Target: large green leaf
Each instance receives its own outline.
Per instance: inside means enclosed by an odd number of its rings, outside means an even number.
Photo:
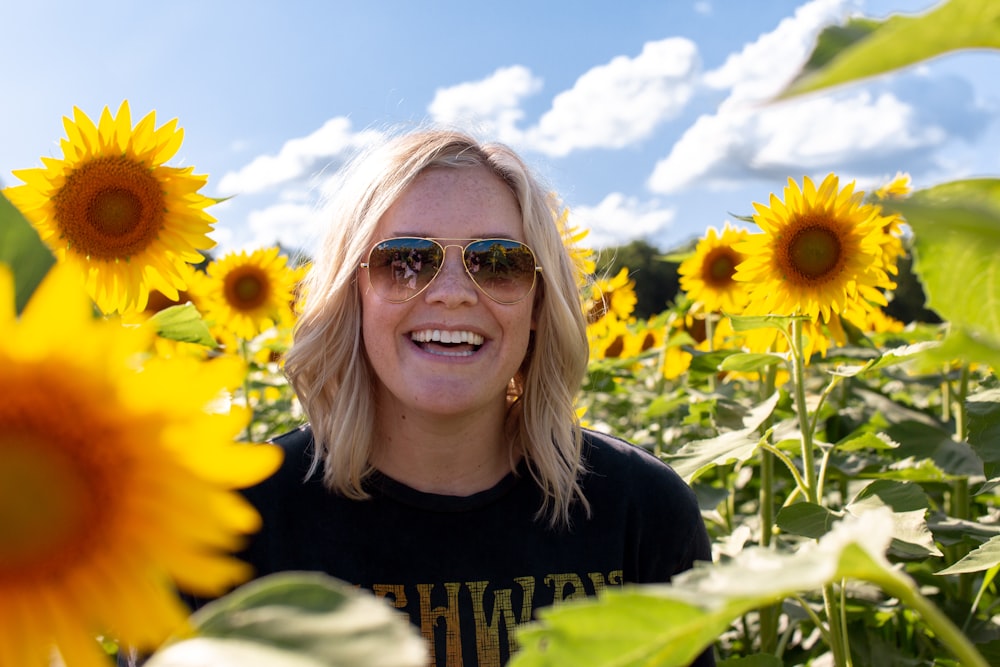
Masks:
[[[315,667],[425,667],[428,658],[425,642],[407,618],[373,595],[320,573],[287,572],[268,576],[249,583],[202,608],[192,616],[199,636],[170,644],[146,662],[147,667]]]
[[[953,565],[938,572],[939,575],[946,575],[978,572],[990,569],[1000,564],[1000,536],[995,536],[969,553]]]
[[[915,16],[893,15],[883,22],[866,19],[852,20],[845,25],[829,28],[819,36],[814,52],[794,81],[779,95],[781,99],[897,70],[946,53],[964,49],[1000,48],[1000,4],[994,0],[950,0],[922,14]]]
[[[54,262],[54,257],[41,240],[35,230],[19,211],[0,191],[0,263],[7,264],[14,273],[16,311],[20,313],[37,286]]]
[[[985,472],[988,478],[1000,476],[1000,389],[991,389],[968,396],[966,403],[966,412],[968,419],[968,442],[984,464]]]
[[[936,359],[949,354],[966,362],[982,362],[1000,369],[1000,257],[995,250],[1000,247],[1000,182],[996,179],[979,179],[945,184],[915,193],[909,200],[882,202],[886,208],[903,215],[914,233],[914,270],[923,284],[928,306],[949,322],[952,330],[943,350],[932,351]]]
[[[888,509],[845,519],[813,547],[788,554],[752,546],[728,562],[698,567],[674,578],[672,584],[635,586],[607,590],[598,600],[574,601],[541,611],[539,621],[522,628],[517,635],[523,648],[510,664],[514,667],[662,666],[666,667],[687,665],[722,633],[734,619],[753,609],[772,604],[794,594],[818,589],[842,578],[867,580],[899,590],[913,585],[893,569],[882,555],[889,542],[891,519]]]

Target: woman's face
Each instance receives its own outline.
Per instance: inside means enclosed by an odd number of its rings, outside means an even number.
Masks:
[[[362,299],[362,331],[365,350],[378,379],[378,407],[387,415],[420,412],[442,416],[476,412],[491,408],[493,414],[505,407],[507,385],[522,364],[535,323],[533,315],[534,291],[518,303],[503,306],[483,294],[465,271],[460,247],[447,247],[441,271],[424,291],[403,304],[386,301],[373,291],[363,268],[358,281]],[[503,238],[525,241],[519,206],[509,187],[485,167],[440,168],[432,168],[419,175],[382,217],[376,231],[375,241],[404,236],[438,238],[443,245],[465,245],[466,239]],[[449,333],[442,338],[463,342],[451,343],[432,341],[443,337],[434,332]]]

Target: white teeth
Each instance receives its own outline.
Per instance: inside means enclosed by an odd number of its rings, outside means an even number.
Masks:
[[[476,333],[467,331],[422,330],[411,332],[411,339],[415,342],[438,342],[448,344],[456,344],[465,343],[473,345],[481,345],[484,341],[484,337]]]

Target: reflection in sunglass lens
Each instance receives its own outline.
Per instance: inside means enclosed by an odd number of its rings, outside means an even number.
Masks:
[[[465,250],[464,259],[469,273],[487,295],[500,302],[514,302],[524,297],[534,284],[535,260],[530,248],[515,241],[494,239],[471,243]]]
[[[376,292],[389,301],[404,301],[426,287],[437,273],[441,265],[443,253],[439,245],[428,239],[406,238],[408,239],[392,239],[379,243],[373,248],[369,260],[369,275]]]
[[[372,287],[382,298],[394,302],[407,301],[425,289],[436,276],[444,261],[445,247],[433,239],[402,237],[382,241],[372,248],[367,263],[368,273]],[[508,304],[516,303],[526,297],[533,287],[537,270],[535,257],[529,247],[517,241],[506,239],[486,239],[473,241],[464,246],[463,259],[466,270],[483,293],[498,302]]]

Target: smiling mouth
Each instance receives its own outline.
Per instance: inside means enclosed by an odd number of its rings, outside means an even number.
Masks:
[[[485,340],[482,335],[469,331],[444,331],[436,330],[424,330],[411,332],[410,339],[423,350],[432,354],[457,357],[470,356],[480,349]]]

